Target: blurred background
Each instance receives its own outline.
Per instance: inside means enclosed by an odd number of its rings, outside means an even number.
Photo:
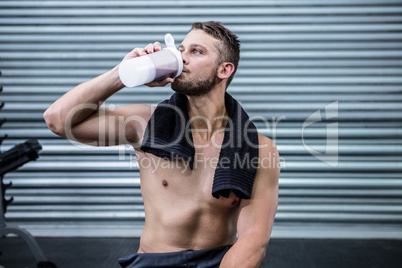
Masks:
[[[241,43],[241,58],[238,71],[228,91],[244,106],[261,133],[274,140],[281,156],[282,170],[280,178],[279,205],[272,235],[273,239],[402,239],[402,0],[256,1],[123,1],[67,1],[0,1],[0,101],[4,105],[0,111],[1,126],[0,137],[8,136],[1,145],[1,153],[30,138],[38,139],[43,148],[37,161],[28,163],[17,171],[6,174],[3,181],[14,185],[5,192],[6,198],[14,197],[5,214],[7,223],[17,224],[39,238],[104,237],[139,238],[144,222],[144,213],[139,184],[139,174],[133,150],[127,146],[96,148],[77,144],[56,136],[46,127],[42,115],[48,106],[68,90],[116,66],[129,51],[156,41],[163,43],[164,34],[171,33],[179,45],[194,22],[213,20],[220,21],[239,36]],[[136,103],[155,105],[172,94],[170,87],[153,88],[141,87],[125,88],[108,100],[105,105],[110,107]]]

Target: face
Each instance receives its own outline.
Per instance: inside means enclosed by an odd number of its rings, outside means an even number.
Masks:
[[[174,91],[190,96],[199,96],[204,95],[211,91],[214,86],[219,80],[217,73],[218,64],[217,66],[218,54],[217,45],[220,44],[218,40],[201,30],[190,31],[179,47],[179,51],[181,51],[183,60],[183,71],[181,75],[175,79],[171,86]]]

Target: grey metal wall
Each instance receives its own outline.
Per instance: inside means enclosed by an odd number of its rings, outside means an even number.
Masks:
[[[0,82],[3,90],[0,97],[5,104],[0,116],[7,119],[0,131],[1,135],[8,134],[9,138],[3,142],[2,151],[29,138],[37,138],[44,148],[38,161],[29,163],[20,170],[7,175],[5,181],[13,181],[14,187],[6,192],[15,198],[6,215],[9,222],[17,223],[38,235],[139,235],[144,218],[138,173],[132,151],[126,147],[96,148],[76,145],[53,135],[46,127],[41,115],[51,103],[74,86],[113,68],[131,48],[162,40],[165,33],[170,32],[180,43],[193,21],[220,20],[243,40],[239,71],[229,90],[245,107],[263,134],[275,140],[281,155],[283,166],[280,181],[279,205],[273,236],[281,237],[320,236],[345,237],[402,236],[402,130],[402,42],[402,1],[390,0],[222,1],[99,1],[0,1]],[[106,105],[122,105],[134,103],[155,104],[171,95],[170,88],[125,88],[109,100]]]

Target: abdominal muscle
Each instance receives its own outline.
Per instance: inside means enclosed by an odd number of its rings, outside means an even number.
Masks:
[[[212,196],[212,186],[214,169],[202,169],[184,170],[179,167],[169,169],[157,168],[142,168],[140,163],[141,190],[144,201],[145,213],[145,225],[140,242],[139,253],[156,253],[206,249],[235,244],[236,236],[236,228],[239,200],[232,192],[228,198],[221,197],[217,199]],[[148,157],[152,158],[156,156],[136,151],[138,158]]]
[[[213,219],[208,215],[204,215],[200,212],[190,213],[187,212],[187,215],[182,215],[184,211],[171,211],[171,213],[160,213],[166,215],[157,215],[154,217],[146,213],[146,223],[141,237],[140,244],[139,253],[157,253],[205,249],[214,248],[226,245],[230,245],[234,244],[236,237],[235,226],[229,223],[228,219],[224,219],[220,216]]]

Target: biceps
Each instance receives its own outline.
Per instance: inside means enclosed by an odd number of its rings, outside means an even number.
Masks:
[[[106,109],[100,108],[99,110],[83,121],[75,126],[71,128],[66,128],[65,132],[66,138],[90,145],[97,146],[105,146],[109,144],[108,140],[111,133],[114,135],[112,132],[114,130],[114,126],[111,120],[107,120],[109,116],[106,115]]]
[[[121,114],[119,110],[112,111],[104,108],[100,108],[99,111],[90,116],[89,118],[72,128],[69,133],[66,130],[66,138],[90,145],[97,146],[108,146],[132,143],[138,140],[138,133],[136,130],[140,129],[145,119],[139,120],[140,116],[135,116],[127,117]]]

